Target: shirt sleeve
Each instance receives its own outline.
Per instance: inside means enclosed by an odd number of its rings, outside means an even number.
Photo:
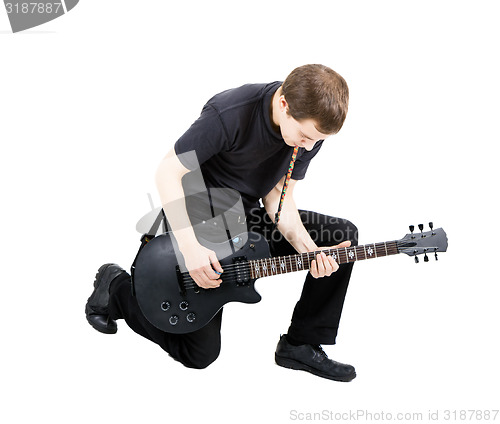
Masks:
[[[307,151],[303,148],[304,152],[301,155],[297,157],[292,174],[291,178],[295,180],[299,180],[304,179],[310,162],[316,155],[320,149],[322,145],[324,140],[319,140],[314,146],[311,151]]]
[[[200,116],[182,136],[177,141],[174,146],[175,152],[182,164],[189,170],[193,170],[216,154],[227,149],[228,141],[228,136],[218,113],[212,105],[206,104],[203,109]]]

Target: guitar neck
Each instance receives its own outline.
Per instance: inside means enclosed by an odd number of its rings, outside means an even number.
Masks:
[[[317,251],[291,255],[287,256],[272,257],[249,261],[251,278],[256,278],[305,270],[309,270],[312,262],[316,257],[318,253],[322,252],[333,257],[338,264],[350,263],[361,260],[387,256],[399,253],[398,246],[398,241],[391,241],[352,247],[329,249],[324,249]]]

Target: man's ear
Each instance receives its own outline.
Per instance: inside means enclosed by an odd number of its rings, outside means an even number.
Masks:
[[[288,104],[286,100],[284,95],[282,94],[279,99],[280,112],[284,110],[287,114],[289,109]]]

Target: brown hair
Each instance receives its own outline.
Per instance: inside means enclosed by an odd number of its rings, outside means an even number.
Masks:
[[[294,69],[283,83],[282,90],[289,107],[288,113],[296,120],[313,119],[318,131],[325,134],[335,134],[341,129],[347,113],[349,92],[347,84],[341,76],[327,66],[316,64],[309,64]]]

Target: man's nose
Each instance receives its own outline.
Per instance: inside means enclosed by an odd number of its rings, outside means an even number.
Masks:
[[[315,144],[315,142],[310,140],[304,141],[306,140],[302,140],[301,142],[302,146],[300,147],[303,147],[308,151],[312,150]]]

